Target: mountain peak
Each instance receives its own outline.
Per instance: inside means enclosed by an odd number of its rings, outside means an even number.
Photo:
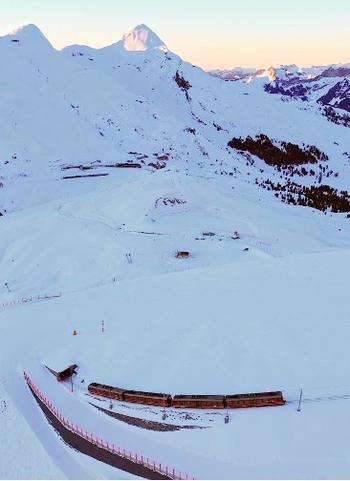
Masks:
[[[133,29],[127,33],[123,35],[122,40],[123,45],[125,50],[132,51],[145,51],[151,49],[158,49],[167,50],[167,48],[163,41],[148,27],[144,24],[140,24]]]
[[[41,31],[36,25],[32,24],[26,24],[16,29],[12,32],[12,36],[13,35],[24,37],[32,37],[37,36],[44,37],[43,33]]]
[[[30,44],[35,41],[35,46],[39,44],[46,45],[51,47],[51,44],[42,32],[36,25],[32,24],[28,24],[20,27],[13,31],[11,35]]]

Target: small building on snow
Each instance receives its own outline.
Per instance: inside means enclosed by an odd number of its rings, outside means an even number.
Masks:
[[[65,380],[69,378],[74,374],[76,374],[76,370],[79,366],[69,360],[62,358],[57,358],[55,359],[50,359],[43,362],[44,366],[56,377],[57,381],[61,381]]]
[[[176,258],[189,258],[190,256],[190,255],[189,251],[177,251],[176,254]]]

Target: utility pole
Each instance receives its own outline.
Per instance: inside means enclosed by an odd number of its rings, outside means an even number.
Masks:
[[[111,388],[109,392],[110,394],[110,398],[109,409],[112,409],[113,408],[112,399],[112,393]]]
[[[300,412],[301,410],[301,406],[303,391],[301,387],[300,393],[298,406],[297,411]]]
[[[101,332],[104,333],[104,320],[102,320],[101,325]]]
[[[73,388],[73,376],[72,374],[70,378],[71,380],[71,391],[73,394],[74,389]]]

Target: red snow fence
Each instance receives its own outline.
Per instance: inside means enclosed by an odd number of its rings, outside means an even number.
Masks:
[[[41,294],[33,296],[23,297],[22,298],[9,301],[0,303],[0,310],[2,309],[6,309],[20,305],[23,305],[29,303],[33,303],[40,302],[52,299],[61,297],[62,293],[57,293],[59,294],[47,294],[41,295]]]
[[[107,441],[89,432],[71,421],[60,413],[53,403],[48,399],[34,383],[28,374],[24,371],[24,378],[34,397],[50,423],[66,443],[79,451],[103,462],[128,472],[147,479],[167,479],[182,480],[195,479],[183,473],[157,462],[137,453],[122,448],[116,444]]]

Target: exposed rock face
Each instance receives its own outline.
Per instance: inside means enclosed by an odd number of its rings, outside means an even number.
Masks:
[[[350,83],[348,79],[345,79],[337,83],[334,87],[333,87],[324,95],[317,100],[323,105],[330,105],[337,108],[345,110],[350,112]]]

